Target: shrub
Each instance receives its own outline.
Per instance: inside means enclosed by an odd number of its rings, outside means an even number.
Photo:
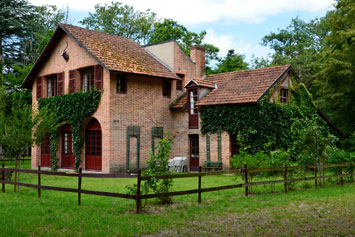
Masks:
[[[144,176],[165,175],[170,174],[168,166],[168,160],[170,156],[171,148],[172,143],[173,145],[173,139],[169,132],[164,138],[160,139],[158,144],[155,148],[157,154],[153,154],[151,151],[149,154],[149,159],[147,162],[148,168],[142,172],[143,177]],[[160,179],[152,178],[142,184],[142,194],[146,194],[150,192],[157,193],[166,193],[171,189],[173,185],[173,181],[171,178],[167,179]],[[130,194],[137,194],[137,189],[136,184],[130,186],[126,186]],[[162,204],[171,203],[172,201],[170,197],[160,197],[159,200]]]

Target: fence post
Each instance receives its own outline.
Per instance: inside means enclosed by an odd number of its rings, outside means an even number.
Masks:
[[[2,181],[5,182],[5,165],[6,164],[2,163]],[[5,183],[2,183],[2,192],[5,193]]]
[[[285,193],[287,193],[287,181],[286,183],[287,177],[287,165],[285,165],[284,176],[284,185]]]
[[[141,170],[138,170],[137,185],[136,203],[136,213],[139,214],[141,205],[140,193],[141,179]]]
[[[41,183],[41,177],[40,170],[41,172],[41,167],[39,164],[38,169],[39,173],[38,174],[38,198],[41,198],[41,187],[40,189]]]
[[[246,184],[245,189],[245,195],[248,196],[248,168],[247,164],[244,165],[245,179],[245,186]]]
[[[342,167],[340,167],[340,182],[342,187],[344,185],[344,181],[342,171]]]
[[[351,172],[350,170],[351,174],[351,182],[354,182],[354,170],[353,163],[350,164],[350,168]]]
[[[81,206],[81,193],[82,179],[82,175],[81,177],[82,172],[82,168],[79,168],[78,184],[78,205]]]
[[[198,202],[201,203],[201,183],[202,179],[201,175],[199,175],[198,180]],[[201,165],[199,168],[199,173],[201,173]]]
[[[315,179],[315,188],[319,187],[318,186],[318,182],[317,178],[318,180],[317,175],[317,170],[318,168],[316,164],[315,163],[314,173],[315,177],[314,181]]]

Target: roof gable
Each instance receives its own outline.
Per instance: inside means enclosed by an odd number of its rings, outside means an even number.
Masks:
[[[63,34],[67,34],[71,37],[83,48],[102,66],[107,70],[146,75],[174,79],[180,79],[176,74],[160,63],[148,53],[137,43],[134,40],[118,36],[90,30],[75,26],[66,24],[60,24],[51,38],[22,84],[22,87],[30,87],[36,75],[40,69],[44,61],[49,58],[50,53],[56,44],[56,42]]]
[[[189,81],[185,86],[185,88],[189,87],[193,84],[199,87],[202,87],[214,89],[215,87],[215,83],[211,82],[212,81],[197,79],[193,79]]]
[[[247,70],[211,75],[207,75],[206,80],[217,84],[219,88],[212,91],[196,104],[200,106],[231,104],[239,104],[258,103],[273,86],[291,70],[293,71],[290,65],[284,65],[282,66],[269,67],[260,69]]]

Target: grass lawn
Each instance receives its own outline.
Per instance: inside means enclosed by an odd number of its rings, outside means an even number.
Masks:
[[[197,204],[197,194],[173,197],[174,203],[163,207],[150,199],[143,209],[143,213],[136,216],[134,200],[86,195],[82,194],[82,206],[78,207],[76,194],[53,191],[42,190],[42,198],[38,199],[37,190],[21,187],[21,192],[13,193],[13,186],[7,185],[5,194],[0,193],[0,236],[75,236],[79,235],[88,236],[130,236],[134,235],[169,236],[199,236],[216,235],[220,236],[239,235],[270,235],[275,236],[292,235],[355,235],[355,183],[346,183],[343,187],[328,183],[326,187],[315,189],[312,182],[308,182],[312,188],[305,189],[305,183],[298,183],[295,189],[286,194],[282,193],[283,185],[276,185],[276,193],[270,193],[270,186],[253,187],[254,194],[245,198],[243,188],[206,193],[202,193],[202,204]],[[136,179],[103,179],[83,178],[82,189],[127,193],[125,186],[136,182]],[[48,176],[42,175],[42,184],[63,187],[77,187],[77,178]],[[209,176],[202,178],[202,187],[210,187],[237,183],[234,176]],[[197,188],[197,178],[174,179],[174,191]],[[37,176],[32,174],[21,174],[21,182],[37,183]],[[29,168],[28,162],[21,168]]]

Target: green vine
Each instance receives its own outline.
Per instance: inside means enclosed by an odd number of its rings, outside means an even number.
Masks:
[[[75,169],[77,170],[81,163],[81,153],[84,142],[83,133],[82,129],[84,121],[88,118],[97,110],[101,97],[101,92],[95,90],[87,92],[80,92],[47,98],[43,98],[38,101],[40,108],[46,106],[57,114],[57,124],[63,124],[67,123],[71,126],[72,130],[73,148],[73,153],[75,156]],[[49,135],[51,135],[51,140],[50,149],[51,157],[52,169],[57,170],[58,166],[58,159],[56,155],[57,151],[57,146],[59,135],[59,131]]]
[[[303,83],[298,83],[292,80],[292,86],[290,86],[290,103],[286,104],[282,104],[278,101],[275,103],[269,101],[273,90],[270,90],[266,96],[257,105],[215,106],[201,107],[199,111],[201,120],[201,129],[202,133],[215,133],[219,131],[225,131],[232,135],[236,136],[239,144],[244,151],[253,154],[259,151],[270,151],[277,148],[286,150],[291,147],[296,138],[293,134],[291,127],[295,120],[306,119],[316,120],[322,128],[329,130],[324,120],[320,119],[310,94]]]

